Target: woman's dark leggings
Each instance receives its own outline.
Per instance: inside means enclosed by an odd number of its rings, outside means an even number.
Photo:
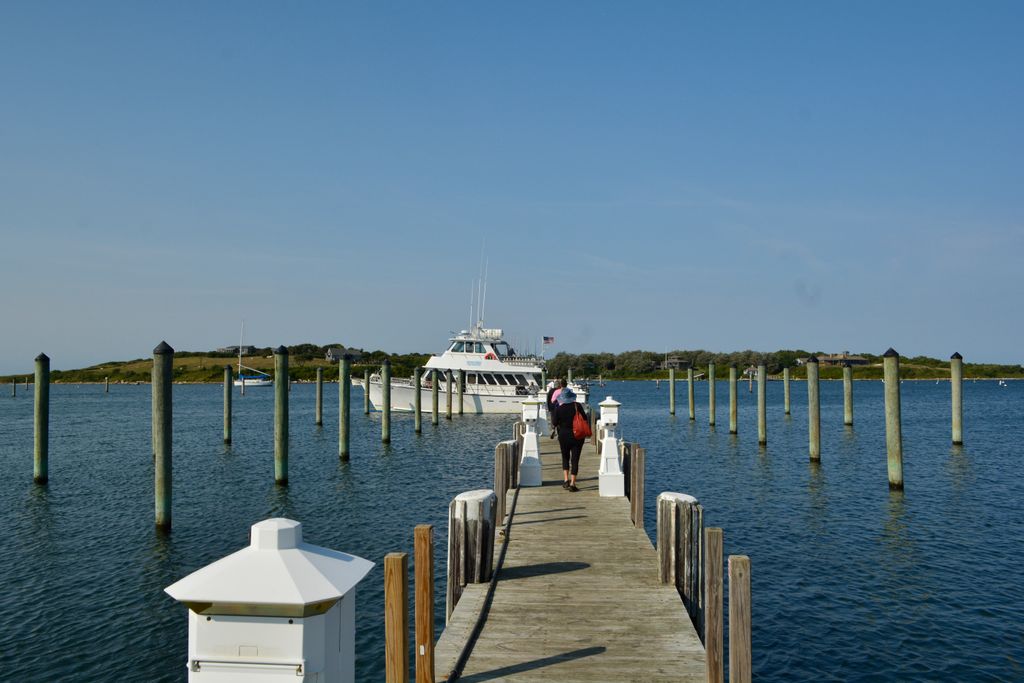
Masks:
[[[570,469],[571,474],[574,476],[578,474],[580,458],[584,440],[578,440],[570,435],[564,435],[559,429],[559,444],[561,449],[562,463],[563,470]]]

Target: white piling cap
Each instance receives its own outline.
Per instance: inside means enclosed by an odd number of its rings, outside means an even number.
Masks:
[[[671,500],[682,503],[689,503],[696,504],[699,502],[697,498],[691,495],[682,493],[672,492],[666,492],[659,493],[658,500],[666,499],[667,500]]]
[[[611,396],[607,396],[606,399],[599,404],[600,407],[612,407],[619,406],[622,404],[611,397]]]
[[[340,598],[357,585],[373,567],[374,563],[359,557],[302,542],[301,523],[283,518],[272,518],[251,526],[251,542],[249,546],[196,571],[166,588],[166,592],[179,602],[243,605],[307,605]]]

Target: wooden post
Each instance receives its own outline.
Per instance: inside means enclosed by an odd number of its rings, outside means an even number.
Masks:
[[[707,683],[724,683],[724,657],[723,568],[723,532],[721,528],[709,528],[705,530],[705,551],[704,562],[705,584],[704,639],[706,658]]]
[[[741,555],[730,555],[728,561],[729,583],[729,663],[730,683],[749,683],[752,679],[751,624],[750,563],[749,557]]]
[[[346,353],[338,362],[338,457],[342,460],[348,460],[348,429],[349,423],[348,418],[351,407],[352,387],[352,354]]]
[[[315,426],[322,426],[323,384],[323,367],[317,367],[316,370],[315,407]]]
[[[567,383],[570,384],[573,382],[573,369],[570,367],[567,371]]]
[[[790,408],[790,368],[786,366],[783,370],[784,407],[784,415],[791,415]]]
[[[852,372],[852,367],[849,361],[843,363],[843,379],[844,401],[844,426],[853,426],[853,395]]]
[[[695,420],[695,402],[694,379],[694,369],[690,366],[687,370],[688,392],[689,420]]]
[[[645,449],[634,443],[631,451],[632,455],[630,464],[631,474],[631,489],[630,502],[634,527],[642,530],[645,528],[644,511],[645,467]]]
[[[450,369],[445,371],[446,381],[446,420],[451,420],[453,413],[453,374]]]
[[[109,393],[109,377],[105,377],[104,380],[104,392],[105,394]]]
[[[382,394],[381,409],[382,413],[381,432],[382,443],[390,443],[391,421],[391,364],[389,359],[384,359],[381,370]]]
[[[464,415],[464,398],[466,378],[466,374],[465,370],[461,369],[458,372],[457,380],[458,386],[458,415]]]
[[[669,368],[669,409],[670,415],[675,415],[676,409],[676,373],[675,368]]]
[[[434,619],[433,580],[434,576],[433,557],[433,526],[428,524],[416,525],[414,532],[414,546],[415,660],[415,683],[434,683]]]
[[[12,379],[11,384],[11,396],[12,398],[16,397],[16,379]]]
[[[963,441],[962,426],[962,389],[963,367],[962,356],[957,352],[951,356],[950,365],[951,381],[952,415],[952,443],[955,445],[962,445]]]
[[[716,390],[715,367],[715,363],[710,363],[708,367],[708,380],[709,392],[708,396],[709,404],[709,425],[714,427],[716,419],[716,400],[715,396]]]
[[[408,557],[406,553],[393,553],[386,554],[384,561],[385,625],[385,653],[386,679],[387,683],[408,683],[409,664],[408,658]]]
[[[232,440],[232,369],[230,365],[224,365],[223,393],[223,439],[224,443],[230,444]]]
[[[369,369],[365,369],[364,372],[363,384],[364,392],[364,414],[370,414],[370,399],[369,395],[370,389],[370,374]]]
[[[351,355],[346,353],[340,361],[339,366],[339,459],[348,460],[350,456],[349,445],[350,410],[351,388]]]
[[[158,529],[169,530],[171,526],[172,494],[172,382],[174,350],[163,340],[153,351],[152,390],[152,440],[154,460],[155,508],[155,522]]]
[[[422,388],[422,368],[417,366],[414,370],[414,432],[419,435],[422,431],[422,400],[421,396]]]
[[[760,363],[757,367],[757,381],[758,385],[757,394],[758,416],[758,444],[764,446],[767,442],[766,407],[766,366]]]
[[[813,355],[806,360],[808,400],[808,423],[809,445],[809,456],[811,461],[820,462],[820,411],[819,388],[819,363],[817,357]]]
[[[729,434],[738,434],[738,425],[737,368],[736,364],[734,363],[729,366]]]
[[[496,497],[496,521],[499,525],[503,523],[505,512],[505,501],[507,492],[510,488],[510,465],[508,455],[509,444],[515,442],[501,441],[495,446],[494,461],[494,489]]]
[[[438,373],[436,369],[431,369],[431,385],[432,407],[432,425],[437,426],[439,422],[439,400]]]
[[[540,392],[546,393],[547,389],[547,378],[546,369],[542,368],[541,373]]]
[[[461,493],[453,499],[449,508],[448,565],[446,601],[446,620],[450,618],[461,596],[464,586],[469,583],[484,583],[490,580],[493,568],[493,548],[497,507],[495,491],[483,489]]]
[[[275,398],[274,449],[274,464],[275,482],[280,485],[288,485],[289,411],[289,372],[288,349],[282,345],[274,350],[275,374],[274,378]]]
[[[901,414],[900,397],[899,354],[890,347],[883,355],[883,365],[887,459],[889,489],[900,490],[904,488],[902,458]]]
[[[44,353],[40,353],[35,359],[34,400],[34,481],[39,484],[45,484],[48,480],[48,436],[49,406],[50,358]]]

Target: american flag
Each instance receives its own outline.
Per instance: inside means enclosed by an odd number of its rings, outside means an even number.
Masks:
[[[543,339],[543,344],[551,344],[555,343],[555,337],[551,336],[544,336]]]

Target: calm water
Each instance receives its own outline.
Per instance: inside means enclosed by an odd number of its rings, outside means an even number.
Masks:
[[[1024,680],[1024,519],[1019,459],[1024,436],[1024,385],[965,384],[965,447],[949,446],[949,385],[909,381],[902,386],[906,493],[893,495],[887,489],[881,383],[857,382],[855,428],[843,428],[841,382],[822,382],[822,465],[808,464],[805,384],[793,383],[793,416],[782,416],[782,383],[769,383],[768,448],[757,448],[755,398],[741,384],[740,435],[728,435],[728,387],[723,381],[718,387],[718,428],[708,429],[706,384],[697,384],[697,420],[687,420],[685,383],[679,383],[677,417],[668,416],[666,383],[611,383],[600,392],[622,400],[625,437],[647,446],[647,527],[653,528],[656,492],[672,489],[697,495],[705,506],[707,524],[724,527],[726,553],[747,554],[752,560],[754,670],[760,680]],[[411,416],[395,415],[390,447],[379,444],[379,418],[354,411],[351,462],[337,461],[337,386],[325,386],[325,427],[313,426],[313,386],[303,384],[292,391],[290,487],[272,484],[272,390],[252,390],[235,400],[234,445],[221,444],[221,387],[175,386],[174,530],[168,537],[154,533],[148,387],[56,386],[52,387],[50,484],[44,488],[31,484],[32,392],[0,398],[0,464],[7,475],[0,482],[0,669],[3,680],[185,680],[187,612],[161,591],[174,580],[246,544],[249,525],[272,515],[302,520],[306,540],[381,562],[387,551],[411,551],[414,524],[435,524],[438,614],[442,613],[447,502],[458,492],[492,484],[494,444],[511,433],[510,417],[468,416],[413,435]],[[378,565],[359,588],[357,651],[359,680],[383,680],[382,568]]]

